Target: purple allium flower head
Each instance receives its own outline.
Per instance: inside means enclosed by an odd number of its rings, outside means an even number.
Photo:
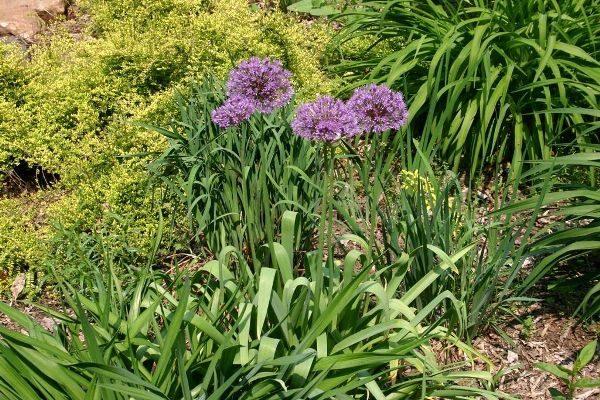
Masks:
[[[355,113],[360,125],[361,130],[365,132],[370,132],[381,133],[390,129],[397,130],[407,123],[408,113],[402,94],[394,91],[384,85],[371,84],[357,89],[347,103],[348,107]]]
[[[212,111],[211,116],[214,123],[220,127],[225,128],[235,125],[237,125],[243,121],[249,119],[255,110],[256,109],[254,103],[244,97],[230,97],[224,104]]]
[[[343,138],[352,137],[360,132],[357,120],[354,114],[346,105],[343,101],[327,96],[323,96],[312,102],[301,105],[297,110],[295,118],[292,122],[292,128],[295,134],[309,140],[327,141],[330,142]]]
[[[282,64],[279,60],[261,59],[253,57],[242,62],[234,69],[230,72],[229,79],[227,83],[227,93],[229,97],[244,97],[253,102],[257,110],[264,113],[270,113],[276,109],[286,105],[291,99],[293,95],[293,89],[290,82],[291,72],[283,68]]]

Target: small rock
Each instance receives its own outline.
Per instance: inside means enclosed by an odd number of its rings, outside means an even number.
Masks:
[[[507,360],[509,364],[513,364],[517,362],[519,357],[518,358],[518,354],[510,350],[508,350],[507,356]]]

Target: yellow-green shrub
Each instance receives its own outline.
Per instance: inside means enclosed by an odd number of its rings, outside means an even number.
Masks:
[[[43,242],[49,233],[46,222],[53,219],[84,230],[101,222],[106,212],[125,214],[138,225],[141,243],[156,223],[155,210],[147,190],[146,159],[119,156],[157,151],[164,144],[159,136],[131,123],[138,120],[164,125],[174,114],[173,96],[178,91],[185,91],[190,82],[212,74],[222,78],[240,60],[254,55],[280,58],[293,73],[299,98],[307,98],[331,90],[330,82],[320,69],[320,58],[330,35],[327,28],[317,23],[307,24],[279,12],[268,13],[251,7],[242,0],[168,0],[150,1],[82,0],[79,5],[90,18],[88,30],[76,38],[60,24],[44,40],[30,49],[28,57],[24,57],[5,45],[0,46],[0,172],[21,159],[60,176],[60,183],[36,196],[56,198],[48,204],[36,204],[45,218],[37,226],[31,213],[21,213],[23,199],[0,199],[0,235],[24,236],[22,243]],[[38,266],[43,258],[29,255],[23,247],[15,248],[0,247],[0,271],[16,265]]]
[[[24,56],[19,53],[19,49],[11,45],[3,45],[0,41],[0,179],[2,171],[10,168],[12,159],[20,157],[22,153],[17,145],[18,140],[22,135],[22,122],[24,111],[18,107],[23,96],[23,91],[24,87],[28,82]]]
[[[10,284],[10,277],[16,272],[26,269],[30,266],[40,266],[48,250],[45,242],[48,236],[49,230],[46,220],[45,209],[50,199],[46,194],[36,193],[27,195],[17,198],[0,200],[0,291],[5,290]]]

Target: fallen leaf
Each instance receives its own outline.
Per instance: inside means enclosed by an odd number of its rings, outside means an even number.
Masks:
[[[15,278],[11,286],[12,302],[16,301],[18,297],[23,291],[25,286],[26,278],[25,274],[23,273],[19,273]]]

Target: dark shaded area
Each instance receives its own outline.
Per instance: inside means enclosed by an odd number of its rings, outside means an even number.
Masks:
[[[594,252],[583,256],[570,258],[560,263],[548,273],[532,291],[532,297],[544,298],[545,306],[552,309],[557,313],[561,315],[572,315],[592,287],[597,284],[600,279],[600,252]]]
[[[45,170],[42,166],[35,164],[30,165],[27,161],[21,160],[13,169],[5,173],[0,184],[0,196],[11,197],[20,195],[24,193],[47,189],[57,183],[60,179],[60,175]]]

